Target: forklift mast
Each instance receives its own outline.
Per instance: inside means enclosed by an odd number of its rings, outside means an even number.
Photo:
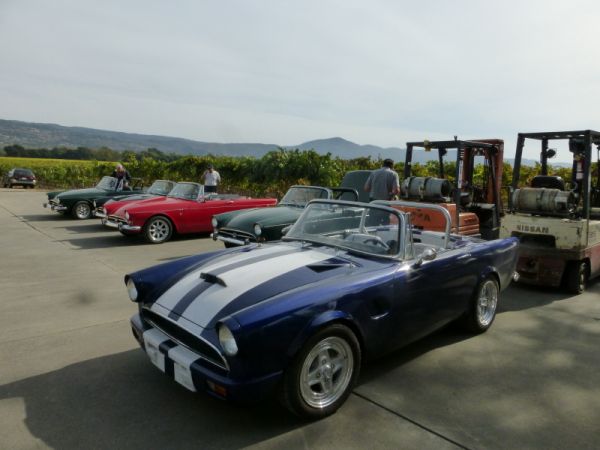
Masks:
[[[439,178],[445,180],[444,157],[449,149],[456,149],[456,166],[455,171],[456,189],[453,190],[452,203],[456,205],[455,212],[455,220],[458,225],[461,207],[464,203],[463,198],[473,187],[473,177],[475,169],[475,157],[482,156],[486,167],[486,176],[484,181],[482,202],[494,205],[494,220],[498,225],[502,211],[502,206],[500,198],[500,192],[502,180],[503,162],[503,139],[458,140],[455,136],[455,140],[442,141],[407,142],[406,156],[404,170],[404,180],[411,178],[413,152],[415,148],[421,148],[426,151],[437,150],[439,166]]]

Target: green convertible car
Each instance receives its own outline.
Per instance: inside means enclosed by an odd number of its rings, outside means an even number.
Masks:
[[[334,188],[296,185],[291,187],[275,207],[257,208],[227,212],[213,216],[212,223],[214,230],[212,234],[213,239],[222,241],[226,247],[239,246],[259,242],[280,240],[285,228],[295,223],[309,201],[316,199],[332,199],[356,201],[368,201],[363,190],[363,186],[371,171],[365,170],[348,172],[345,176],[340,187]]]
[[[118,183],[116,178],[108,176],[104,176],[95,187],[91,188],[69,190],[67,191],[57,191],[48,193],[48,202],[43,204],[44,207],[65,215],[70,214],[73,218],[80,219],[87,219],[92,217],[93,204],[94,200],[107,197],[111,197],[133,195],[138,195],[144,192],[142,179],[132,179],[130,189],[117,189]]]

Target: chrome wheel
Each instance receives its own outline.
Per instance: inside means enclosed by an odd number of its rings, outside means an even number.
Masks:
[[[498,286],[496,282],[490,279],[483,281],[480,287],[477,300],[476,312],[478,321],[481,327],[485,327],[489,326],[495,317],[498,300]]]
[[[161,243],[169,239],[172,233],[172,228],[171,224],[168,219],[161,217],[155,217],[149,222],[146,227],[146,236],[148,240],[153,243]]]
[[[78,202],[74,207],[74,214],[77,219],[88,219],[91,215],[91,209],[90,205],[86,202]]]
[[[319,341],[307,355],[301,367],[300,380],[300,392],[302,399],[312,408],[325,408],[335,402],[343,396],[351,381],[354,368],[354,361],[353,352],[349,344],[342,337],[332,336]]]

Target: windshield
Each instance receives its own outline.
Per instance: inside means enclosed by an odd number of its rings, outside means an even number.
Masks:
[[[34,175],[32,171],[28,169],[15,169],[14,174],[15,177],[20,177],[18,176],[25,177],[33,177]]]
[[[199,184],[193,183],[179,183],[169,192],[168,196],[178,198],[190,200],[196,200],[199,196],[203,194],[203,186]]]
[[[388,208],[349,202],[317,201],[309,204],[304,212],[284,237],[284,240],[297,240],[346,249],[368,254],[396,256],[400,253],[401,232],[404,221],[403,213]]]
[[[280,204],[298,206],[304,207],[310,201],[314,199],[326,199],[330,198],[329,190],[317,187],[291,187],[281,200]]]
[[[170,193],[176,184],[176,183],[170,181],[156,180],[150,187],[147,192],[148,194],[165,196]]]
[[[96,188],[100,189],[109,190],[115,190],[117,185],[118,180],[116,178],[108,176],[104,176],[99,182],[96,186]]]

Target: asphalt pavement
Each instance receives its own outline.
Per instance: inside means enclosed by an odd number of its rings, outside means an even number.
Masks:
[[[499,313],[490,331],[474,338],[450,327],[364,367],[359,384],[345,405],[331,417],[311,424],[298,420],[272,401],[250,406],[235,406],[203,395],[190,393],[155,369],[133,339],[128,322],[136,307],[128,299],[123,282],[124,273],[183,256],[220,249],[222,245],[203,235],[178,238],[158,246],[105,229],[97,220],[75,221],[42,208],[46,196],[42,191],[0,189],[0,449],[190,449],[297,449],[434,449],[457,448],[482,449],[600,449],[600,282],[593,283],[583,295],[574,296],[558,291],[513,285],[503,293]]]

